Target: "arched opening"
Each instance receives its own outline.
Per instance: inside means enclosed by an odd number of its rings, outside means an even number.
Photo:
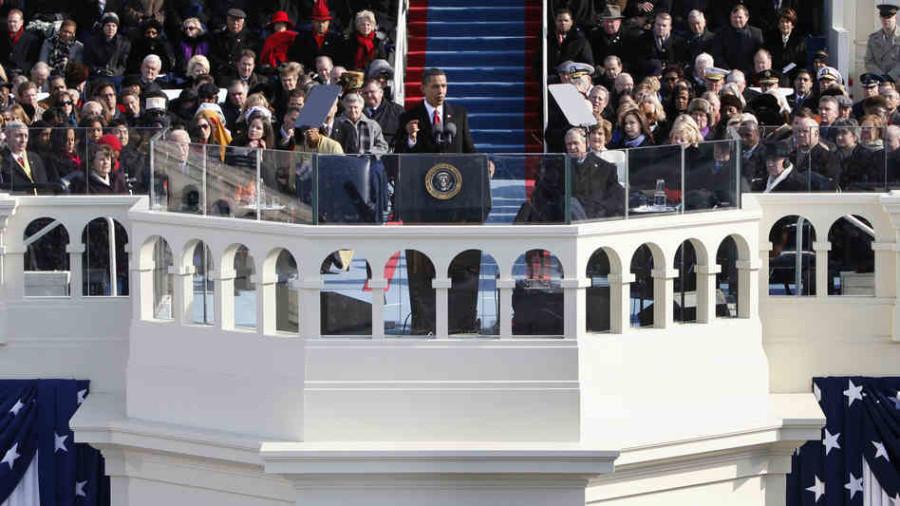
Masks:
[[[453,259],[448,270],[448,276],[451,281],[451,287],[448,292],[448,329],[450,334],[499,335],[499,292],[496,281],[499,277],[499,268],[493,257],[477,249],[463,251]]]
[[[288,250],[282,249],[277,256],[275,263],[275,331],[295,334],[299,333],[299,292],[293,284],[299,280],[299,272],[296,260]]]
[[[60,221],[45,217],[33,220],[26,228],[23,239],[26,250],[24,256],[24,295],[31,297],[70,296],[70,269],[69,254],[66,250],[69,243],[69,236],[67,231]]]
[[[772,248],[769,254],[769,295],[790,295],[794,296],[815,295],[816,291],[815,282],[816,256],[813,246],[816,239],[815,229],[809,221],[803,217],[793,215],[782,218],[772,226],[769,236]]]
[[[602,248],[595,251],[589,259],[586,271],[586,276],[590,281],[590,286],[586,289],[587,319],[587,332],[608,332],[612,329],[610,324],[611,312],[611,294],[609,280],[611,269],[610,259],[606,251]]]
[[[157,237],[154,241],[152,254],[153,266],[153,318],[159,320],[173,320],[174,279],[174,275],[169,269],[174,265],[172,252],[167,242],[163,238]]]
[[[536,335],[561,336],[564,332],[564,295],[561,282],[564,275],[562,265],[558,258],[547,250],[533,249],[518,257],[513,266],[512,276],[515,281],[515,286],[512,297],[513,312],[512,331],[514,335]]]
[[[126,247],[128,242],[127,232],[122,224],[111,218],[105,217],[94,219],[86,225],[81,238],[84,248],[82,259],[83,284],[82,293],[86,296],[125,296],[129,295],[128,278],[128,256]]]
[[[233,263],[234,275],[234,324],[235,328],[255,329],[257,325],[257,295],[255,277],[255,263],[246,246],[240,245],[234,255]]]
[[[716,316],[724,318],[737,318],[739,314],[739,304],[741,303],[739,293],[739,272],[737,266],[739,255],[737,243],[730,235],[721,242],[716,254],[716,264],[720,267],[720,272],[716,274]]]
[[[323,261],[320,268],[323,284],[323,288],[320,297],[320,326],[322,335],[353,336],[372,336],[372,305],[373,297],[384,297],[383,293],[374,290],[368,285],[372,275],[371,266],[366,259],[355,254],[355,250],[341,249],[330,253]]]
[[[214,299],[215,293],[214,272],[215,274],[212,252],[206,243],[200,241],[195,244],[190,254],[190,260],[194,269],[192,280],[192,289],[193,293],[191,314],[193,323],[204,325],[212,325],[215,320],[215,306]]]
[[[679,274],[674,280],[673,287],[674,302],[673,309],[673,317],[674,321],[683,323],[696,322],[698,318],[698,307],[697,252],[691,240],[686,240],[678,248],[675,255],[673,268],[678,270]]]
[[[432,282],[435,278],[435,268],[428,256],[416,250],[406,250],[392,254],[384,268],[384,277],[388,284],[385,294],[384,317],[385,335],[433,335],[436,330],[436,300]]]
[[[634,276],[634,280],[631,285],[630,296],[631,301],[630,320],[632,327],[652,327],[654,323],[654,280],[652,274],[654,267],[653,253],[650,247],[644,243],[635,251],[630,264],[630,270]]]
[[[875,257],[872,245],[874,238],[874,231],[869,220],[863,217],[855,215],[848,215],[839,218],[831,227],[827,236],[831,246],[828,256],[828,276],[829,282],[828,291],[829,295],[852,295],[875,296]]]

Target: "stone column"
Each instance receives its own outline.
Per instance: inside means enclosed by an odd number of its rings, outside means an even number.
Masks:
[[[671,328],[674,320],[673,301],[673,295],[674,279],[679,276],[679,269],[660,268],[651,270],[651,275],[654,281],[654,301],[653,305],[654,309],[654,328]]]
[[[709,323],[716,318],[716,296],[717,292],[716,281],[716,277],[721,271],[721,267],[716,264],[709,266],[704,266],[698,265],[696,271],[697,323]]]
[[[234,301],[234,282],[236,275],[236,271],[232,268],[222,268],[214,280],[215,296],[215,314],[218,318],[218,328],[222,330],[234,330],[235,326]]]
[[[83,254],[85,250],[84,244],[78,243],[71,243],[66,246],[66,251],[69,255],[69,269],[70,273],[69,286],[69,295],[73,300],[77,300],[83,298]],[[116,282],[113,278],[112,283]]]
[[[388,280],[381,278],[373,278],[369,280],[368,286],[372,289],[372,305],[371,309],[372,331],[372,339],[382,339],[385,337],[384,324],[384,304],[385,300],[384,291],[388,285]]]
[[[738,317],[743,318],[758,317],[759,313],[760,287],[760,276],[768,276],[768,269],[763,270],[761,266],[764,262],[751,260],[749,261],[737,261],[736,266],[738,270]],[[764,286],[768,287],[768,278],[764,284]],[[768,256],[766,253],[766,265]]]
[[[298,313],[300,336],[306,338],[316,338],[321,337],[321,292],[324,287],[324,281],[317,275],[314,277],[301,279],[297,284],[299,292],[299,300],[300,308]]]
[[[608,277],[610,288],[610,329],[611,333],[619,334],[624,333],[630,328],[630,284],[634,282],[635,276],[631,272],[623,274],[614,274],[610,273]]]
[[[567,339],[575,339],[580,334],[586,333],[587,309],[585,288],[591,287],[591,280],[584,278],[567,278],[560,281],[564,292],[564,304],[563,337]]]
[[[823,298],[828,296],[829,279],[828,278],[828,259],[831,246],[830,242],[826,241],[817,241],[813,243],[813,248],[816,254],[815,265],[815,269],[816,291],[815,296],[819,298]]]
[[[449,335],[448,325],[449,317],[449,313],[448,292],[452,284],[452,280],[448,278],[436,278],[432,280],[432,288],[435,289],[435,310],[436,312],[435,317],[436,321],[435,336],[438,339],[446,339]]]
[[[174,280],[172,309],[174,322],[179,325],[192,324],[193,322],[192,312],[193,306],[193,276],[196,268],[192,265],[184,266],[170,266],[168,272],[173,275]]]
[[[510,278],[501,278],[496,281],[496,286],[500,293],[500,305],[498,319],[499,317],[500,338],[513,338],[512,323],[513,316],[512,297],[513,291],[515,287],[516,281]]]

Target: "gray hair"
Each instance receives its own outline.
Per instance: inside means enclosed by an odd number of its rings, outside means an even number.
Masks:
[[[364,104],[362,97],[357,93],[348,93],[343,97],[342,102],[346,106],[356,103],[357,104]]]
[[[150,63],[155,63],[160,66],[161,69],[162,65],[162,61],[161,58],[157,55],[153,54],[148,54],[142,61],[142,65],[146,65]]]
[[[705,16],[703,12],[695,9],[691,10],[688,14],[688,19],[689,21],[693,19],[702,20],[706,21],[705,20]]]
[[[701,61],[707,62],[708,66],[714,66],[714,60],[713,56],[708,53],[703,52],[697,55],[694,62],[695,67]]]
[[[5,125],[4,130],[6,132],[14,130],[23,129],[28,129],[28,126],[24,123],[18,120],[14,120],[9,122]]]

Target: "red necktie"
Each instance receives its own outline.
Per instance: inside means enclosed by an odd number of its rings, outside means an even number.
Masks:
[[[439,113],[437,109],[434,110],[433,119],[433,127],[436,127],[440,125],[441,121]]]

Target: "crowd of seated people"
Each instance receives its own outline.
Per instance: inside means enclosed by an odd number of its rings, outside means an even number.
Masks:
[[[330,8],[326,0],[291,2],[265,0],[254,3],[238,0],[211,2],[200,0],[139,1],[54,0],[37,2],[11,0],[0,4],[0,21],[6,28],[0,38],[0,144],[4,156],[0,174],[0,188],[31,193],[146,193],[151,188],[148,139],[163,128],[185,132],[192,143],[245,148],[384,154],[393,140],[402,108],[392,102],[392,36],[397,0],[342,1]],[[342,96],[320,132],[294,132],[293,126],[312,87],[323,84],[342,85]],[[9,139],[17,136],[25,141],[20,147]],[[13,144],[23,149],[14,156],[11,151]],[[104,171],[107,158],[112,168]]]
[[[871,190],[899,182],[896,165],[900,130],[899,96],[894,79],[900,77],[900,60],[890,48],[900,40],[896,25],[897,7],[878,4],[881,29],[870,35],[865,58],[866,72],[857,77],[863,94],[852,99],[848,82],[833,65],[826,48],[811,50],[825,39],[816,36],[823,2],[812,0],[724,0],[720,1],[634,0],[595,2],[572,0],[555,2],[547,55],[548,83],[571,83],[584,97],[598,123],[587,132],[593,151],[674,144],[693,145],[701,141],[741,138],[743,146],[742,173],[744,186],[755,191],[828,190]],[[566,152],[566,134],[573,127],[555,100],[551,100],[545,140],[549,152]],[[778,164],[775,155],[785,155]]]

